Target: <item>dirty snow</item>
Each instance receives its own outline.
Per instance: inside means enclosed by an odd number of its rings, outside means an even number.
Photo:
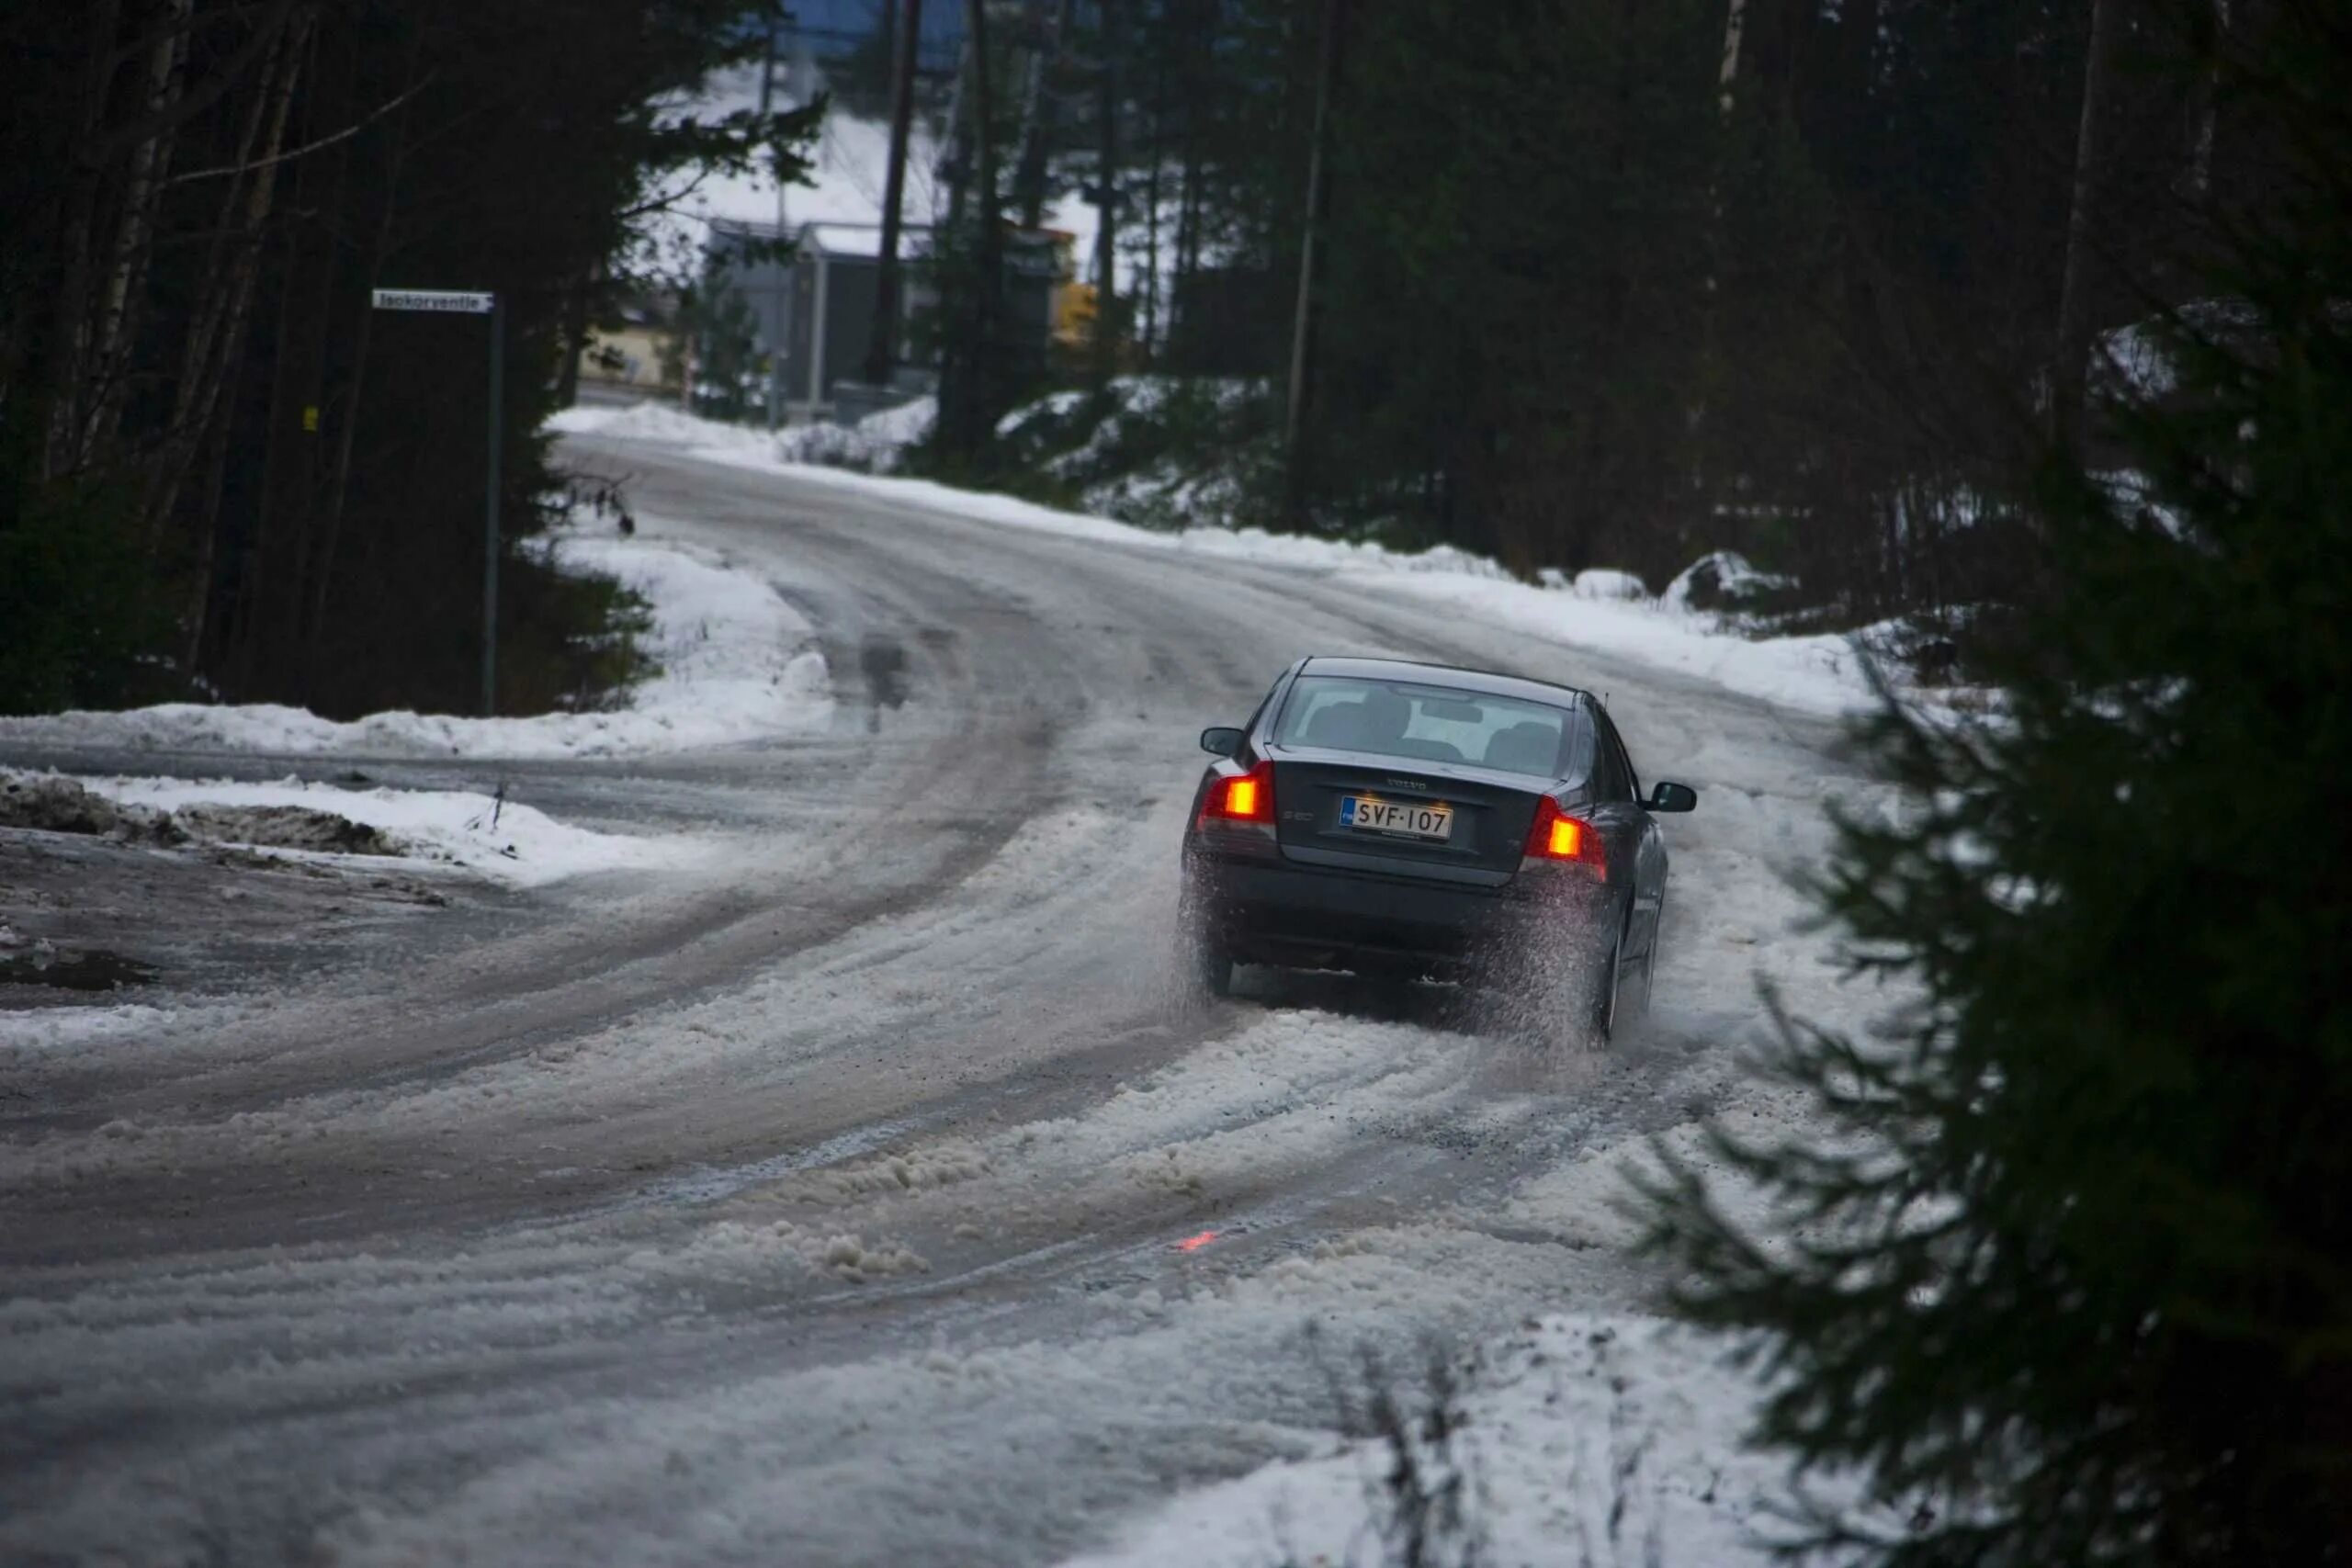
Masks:
[[[212,809],[219,830],[206,835],[215,841],[248,844],[267,853],[313,853],[268,836],[240,840],[234,812],[288,807],[331,815],[378,829],[398,853],[409,859],[467,870],[516,886],[537,886],[593,872],[623,869],[659,869],[707,863],[717,851],[711,841],[683,835],[649,839],[597,832],[563,823],[522,802],[473,792],[348,788],[291,777],[267,783],[120,776],[78,778],[83,787],[116,802],[178,814]]]
[[[647,598],[655,624],[644,649],[661,667],[615,710],[483,718],[388,711],[345,723],[284,705],[169,704],[119,712],[77,711],[51,716],[0,717],[0,744],[115,746],[155,750],[353,755],[435,755],[514,759],[629,755],[742,744],[821,729],[831,719],[828,671],[807,622],[764,581],[713,552],[662,536],[661,520],[641,517],[634,538],[567,531],[552,541],[560,560],[569,568],[611,575]]]
[[[107,1043],[153,1032],[174,1016],[170,1010],[145,1004],[120,1004],[108,1006],[49,1007],[0,1010],[0,1064],[6,1064],[15,1053],[64,1052],[96,1043]]]

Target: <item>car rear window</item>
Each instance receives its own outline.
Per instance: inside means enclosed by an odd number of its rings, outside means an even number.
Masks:
[[[1545,778],[1560,777],[1568,772],[1579,722],[1571,708],[1424,683],[1307,674],[1297,679],[1285,700],[1272,739],[1279,745],[1353,750],[1391,757],[1470,764]]]

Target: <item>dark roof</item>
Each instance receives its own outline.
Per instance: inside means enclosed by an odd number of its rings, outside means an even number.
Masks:
[[[1372,658],[1314,656],[1301,662],[1300,673],[1408,682],[1558,705],[1589,696],[1583,690],[1503,673],[1472,670],[1429,662]]]

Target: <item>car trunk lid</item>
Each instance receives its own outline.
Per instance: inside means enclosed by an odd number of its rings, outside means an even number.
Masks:
[[[1464,764],[1433,763],[1349,751],[1281,746],[1273,750],[1278,842],[1286,860],[1478,886],[1501,886],[1515,874],[1542,788],[1528,779]],[[1439,811],[1446,818],[1443,837],[1427,833]]]

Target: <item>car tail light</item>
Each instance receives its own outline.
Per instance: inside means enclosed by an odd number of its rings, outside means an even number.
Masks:
[[[1539,797],[1536,812],[1523,851],[1523,859],[1580,866],[1605,879],[1607,874],[1605,846],[1599,830],[1590,822],[1562,813],[1556,801],[1548,795]]]
[[[1270,760],[1261,760],[1248,773],[1214,780],[1204,799],[1201,815],[1204,819],[1272,825],[1274,820],[1272,764]]]

